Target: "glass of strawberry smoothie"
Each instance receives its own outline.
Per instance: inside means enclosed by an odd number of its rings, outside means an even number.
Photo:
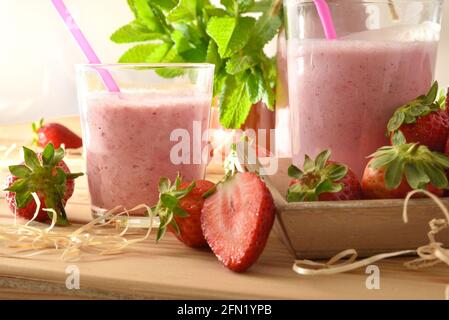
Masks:
[[[115,65],[77,65],[79,98],[89,190],[91,198],[93,217],[99,217],[106,211],[119,206],[129,209],[141,204],[152,206],[158,201],[158,182],[161,177],[167,177],[174,180],[179,172],[185,181],[204,178],[208,152],[207,147],[207,133],[212,95],[214,66],[209,64],[142,64],[136,65],[119,64]],[[121,92],[109,92],[105,87],[99,74],[99,70],[107,70],[119,87]]]
[[[361,177],[369,155],[382,146],[388,144],[386,125],[396,108],[416,97],[427,92],[433,80],[441,23],[442,0],[367,1],[355,0],[327,0],[337,35],[337,40],[326,40],[322,26],[317,16],[314,1],[298,0],[284,0],[287,36],[287,52],[292,149],[293,162],[297,165],[302,165],[305,153],[313,157],[325,149],[332,149],[333,160],[347,164]]]

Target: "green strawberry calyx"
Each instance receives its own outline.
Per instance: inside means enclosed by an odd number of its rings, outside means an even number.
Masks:
[[[393,145],[382,147],[370,156],[372,159],[369,165],[372,169],[384,170],[385,184],[388,189],[395,189],[399,187],[404,177],[412,189],[422,189],[430,184],[437,188],[444,189],[448,189],[448,180],[444,170],[449,169],[449,157],[442,153],[430,151],[426,146],[415,143],[411,143],[407,144],[404,135],[399,131],[394,134],[392,139]]]
[[[18,179],[4,191],[15,193],[15,200],[18,208],[25,208],[33,199],[32,193],[35,193],[44,199],[45,208],[54,210],[57,214],[57,219],[56,223],[59,225],[67,225],[69,224],[65,210],[64,196],[67,188],[66,184],[67,180],[72,180],[84,175],[81,173],[67,173],[61,168],[56,166],[64,159],[65,151],[61,148],[55,149],[51,143],[46,146],[41,155],[41,160],[33,150],[23,147],[24,160],[24,164],[9,166],[10,173]],[[53,211],[48,211],[49,218],[53,219]]]
[[[43,127],[44,123],[44,119],[42,117],[40,120],[32,123],[33,139],[33,145],[38,146],[39,146],[38,140],[39,141],[38,131]]]
[[[182,182],[182,177],[178,174],[173,185],[169,179],[163,176],[160,180],[158,185],[159,195],[159,200],[156,206],[152,207],[152,214],[159,216],[160,223],[156,238],[156,242],[163,238],[167,230],[168,226],[172,226],[175,232],[179,235],[180,232],[179,227],[174,217],[176,216],[184,218],[188,217],[189,215],[180,205],[180,200],[187,196],[192,191],[196,184],[194,180],[187,188],[179,189]]]
[[[398,108],[395,112],[392,117],[387,124],[387,128],[389,133],[393,133],[399,129],[403,124],[411,124],[415,123],[419,118],[427,115],[433,112],[440,110],[446,110],[445,101],[444,90],[441,90],[438,94],[438,83],[439,82],[435,81],[427,94],[418,97],[414,100]]]
[[[302,171],[292,164],[288,170],[288,175],[293,178],[299,181],[289,188],[287,198],[288,202],[317,201],[320,194],[325,193],[335,193],[340,192],[343,188],[343,184],[337,182],[346,176],[349,170],[347,166],[341,164],[328,162],[332,153],[329,149],[322,152],[313,160],[306,154]]]

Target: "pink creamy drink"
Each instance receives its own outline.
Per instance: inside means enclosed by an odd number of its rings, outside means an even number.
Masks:
[[[91,93],[86,98],[85,141],[88,180],[93,208],[110,209],[120,205],[129,209],[139,204],[153,205],[158,199],[158,192],[157,188],[160,177],[175,179],[177,172],[181,172],[185,180],[204,178],[206,164],[193,155],[192,149],[195,144],[198,149],[204,150],[207,137],[201,141],[201,135],[207,130],[211,99],[209,95],[191,93],[189,94],[163,93],[140,92],[119,94],[103,93]],[[179,135],[175,135],[172,142],[170,136],[176,128],[190,137],[187,146],[187,156],[189,164],[177,164],[182,156],[177,153],[171,158],[172,147],[180,143]]]
[[[298,165],[302,165],[305,153],[315,157],[321,151],[328,148],[332,149],[332,159],[348,165],[361,177],[369,155],[389,141],[386,135],[386,124],[396,108],[416,97],[427,92],[432,82],[437,48],[437,42],[413,41],[409,42],[391,41],[338,40],[331,42],[325,40],[302,40],[293,51],[289,49],[289,84],[293,145],[293,162]]]

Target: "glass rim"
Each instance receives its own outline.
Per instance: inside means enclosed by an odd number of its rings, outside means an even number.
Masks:
[[[94,68],[117,69],[127,69],[138,68],[155,69],[170,68],[193,69],[211,69],[215,68],[215,65],[210,63],[104,63],[96,64],[83,63],[79,64],[75,64],[75,68]]]

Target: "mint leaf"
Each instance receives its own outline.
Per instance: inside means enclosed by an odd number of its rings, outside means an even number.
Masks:
[[[246,70],[256,65],[257,61],[252,57],[248,55],[241,57],[237,55],[233,56],[227,61],[226,66],[226,72],[230,74],[234,75],[241,72]]]
[[[195,47],[191,44],[190,44],[188,40],[181,31],[175,29],[171,35],[171,38],[175,45],[177,49],[177,52],[180,53],[193,49]]]
[[[147,0],[133,0],[133,6],[137,16],[138,20],[150,30],[156,32],[162,32],[162,28],[163,29],[159,20],[155,15]]]
[[[146,57],[145,62],[149,63],[153,63],[166,62],[168,62],[163,60],[166,56],[168,52],[172,47],[173,45],[169,43],[164,43],[162,44],[156,45],[153,51]]]
[[[240,12],[245,12],[253,6],[255,2],[255,0],[237,0],[238,6],[239,13]]]
[[[237,22],[235,18],[231,17],[213,17],[209,20],[206,31],[209,36],[214,40],[217,45],[220,56],[223,57],[226,52],[231,38],[235,29]]]
[[[251,17],[242,17],[238,19],[238,20],[231,38],[228,44],[227,49],[225,52],[224,57],[229,57],[233,54],[237,52],[244,47],[247,43],[250,37],[251,31],[257,21]]]
[[[272,16],[266,12],[262,17],[259,18],[255,24],[253,31],[250,35],[249,39],[251,43],[250,46],[252,50],[262,49],[269,41],[271,41],[278,32],[282,24],[281,18],[278,16]]]
[[[235,5],[236,5],[235,0],[221,0],[220,2],[229,12],[234,13],[236,8]]]
[[[131,10],[136,18],[137,18],[137,11],[135,7],[134,0],[127,0],[128,5]]]
[[[273,0],[258,0],[260,1],[256,1],[250,6],[245,9],[244,12],[255,12],[259,13],[260,12],[267,12],[271,9],[273,4]]]
[[[177,4],[178,1],[176,0],[149,0],[149,2],[153,5],[157,6],[162,9],[165,10],[170,10],[174,8]]]
[[[263,97],[264,91],[265,93],[264,85],[264,81],[263,77],[261,73],[258,69],[256,69],[248,75],[246,82],[247,89],[248,93],[251,103],[255,104],[259,102]]]
[[[181,54],[183,61],[185,61],[197,63],[201,63],[205,61],[207,52],[207,47],[200,46],[190,50],[186,51]]]
[[[245,82],[233,76],[228,76],[222,94],[219,105],[220,111],[220,122],[224,128],[240,128],[244,123],[251,109],[252,105],[246,87]]]
[[[119,60],[119,63],[140,63],[140,62],[148,60],[147,58],[158,48],[162,45],[158,44],[141,44],[143,45],[138,45],[131,48],[123,54]]]
[[[221,67],[222,61],[222,60],[219,55],[217,46],[215,42],[213,41],[209,41],[209,44],[207,50],[206,58],[206,62],[213,64],[215,64],[216,68],[216,72]]]
[[[183,62],[183,61],[182,57],[178,54],[176,47],[177,46],[172,46],[161,59],[160,62],[171,63],[176,63]],[[173,78],[182,75],[184,72],[181,68],[173,67],[170,68],[164,68],[158,69],[157,68],[156,73],[162,77],[167,78]]]
[[[244,47],[248,41],[252,29],[255,23],[255,19],[250,17],[242,17],[237,19],[232,17],[212,17],[207,26],[207,33],[217,44],[219,53],[221,58],[225,58],[229,57],[236,52]]]
[[[223,8],[218,8],[211,6],[207,6],[203,9],[203,13],[206,18],[209,18],[214,16],[221,17],[226,16],[227,14],[226,10],[222,9]]]
[[[218,72],[216,68],[215,72],[214,85],[213,92],[213,96],[223,96],[223,93],[226,81],[228,77],[227,73],[222,70],[218,70]]]
[[[180,23],[181,22],[187,22],[192,21],[196,19],[197,0],[179,0],[179,1],[176,7],[171,10],[167,17],[167,21],[172,22]]]
[[[264,92],[262,100],[270,110],[274,110],[275,98],[276,98],[275,93],[276,71],[275,62],[274,64],[274,59],[265,58],[260,66],[262,70],[264,82],[263,81],[264,87]]]
[[[140,42],[150,40],[161,39],[165,36],[162,34],[149,31],[145,26],[141,24],[137,21],[134,21],[129,24],[122,27],[112,34],[110,38],[112,41],[119,44],[124,43]]]

